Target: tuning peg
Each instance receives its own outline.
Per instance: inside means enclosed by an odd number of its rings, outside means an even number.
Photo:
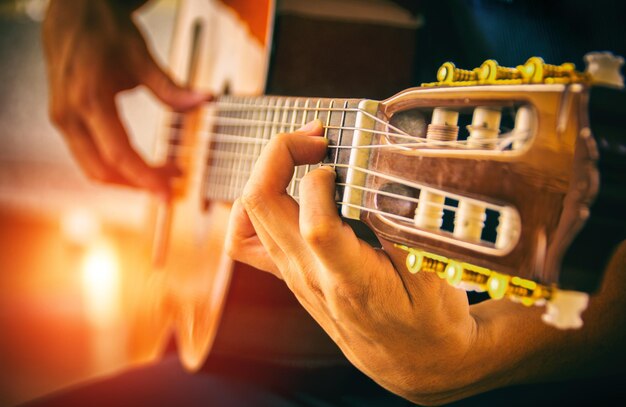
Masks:
[[[595,52],[586,54],[584,58],[587,65],[586,72],[591,78],[592,83],[620,88],[624,88],[624,79],[620,72],[621,68],[624,63],[624,59],[619,56],[615,56],[609,52]]]
[[[542,316],[542,320],[547,324],[555,327],[559,329],[577,329],[583,326],[583,322],[581,316],[582,312],[585,311],[588,305],[589,298],[588,294],[574,291],[556,290],[552,297],[548,302],[546,306],[546,311]]]
[[[558,65],[546,64],[542,58],[534,56],[528,59],[524,65],[519,65],[517,68],[520,72],[524,80],[528,83],[543,83],[546,78],[554,78],[572,76],[576,73],[574,64],[568,62]]]
[[[496,80],[511,79],[516,79],[521,78],[521,72],[516,68],[505,67],[498,64],[498,62],[492,59],[484,61],[480,68],[477,69],[478,74],[478,78],[481,83],[495,83]]]
[[[437,76],[437,81],[444,83],[461,82],[472,81],[476,81],[478,78],[477,72],[474,70],[466,70],[457,68],[452,62],[446,62],[438,69]]]
[[[548,323],[558,327],[564,327],[573,328],[581,326],[582,321],[578,321],[580,314],[586,307],[584,300],[586,294],[560,291],[533,281],[515,276],[511,276],[458,260],[451,259],[419,249],[396,244],[395,247],[407,252],[406,262],[407,270],[413,274],[420,272],[433,273],[453,286],[468,291],[487,291],[492,299],[497,300],[504,298],[520,303],[526,306],[542,306],[547,303],[549,307],[544,319]]]

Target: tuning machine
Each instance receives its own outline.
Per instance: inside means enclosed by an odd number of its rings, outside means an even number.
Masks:
[[[424,272],[434,273],[440,278],[447,281],[451,286],[469,291],[487,292],[491,299],[497,300],[505,298],[518,302],[526,306],[546,306],[546,311],[542,316],[542,320],[547,324],[560,329],[577,329],[583,325],[581,314],[588,306],[588,294],[574,291],[560,290],[554,287],[549,287],[527,279],[496,272],[492,270],[449,258],[422,250],[401,245],[394,246],[407,252],[406,261],[406,266],[409,272],[413,274]]]

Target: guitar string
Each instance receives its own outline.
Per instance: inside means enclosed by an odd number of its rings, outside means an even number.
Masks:
[[[359,209],[364,211],[378,214],[384,216],[401,220],[408,223],[413,223],[415,219],[395,214],[385,211],[368,207],[366,207],[347,202],[339,201],[335,201],[335,204],[338,206],[342,205]],[[290,195],[296,202],[300,201],[299,195]],[[224,196],[232,195],[233,194],[228,194]]]
[[[221,119],[228,123],[228,127],[235,126],[242,128],[249,127],[248,131],[262,123],[266,128],[268,125],[274,128],[281,128],[294,127],[296,115],[293,115],[291,123],[284,123],[284,117],[288,114],[288,110],[294,112],[300,110],[304,112],[315,111],[317,115],[321,111],[342,111],[342,115],[349,111],[360,111],[389,127],[394,127],[382,121],[376,117],[360,109],[320,108],[319,105],[314,108],[297,108],[297,99],[292,108],[288,107],[288,99],[283,106],[263,106],[255,107],[256,110],[268,110],[267,116],[271,114],[270,110],[274,111],[274,116],[282,111],[283,118],[282,122],[277,122],[273,120],[266,121],[234,118],[234,119],[217,116]],[[434,142],[431,140],[408,135],[397,128],[396,131],[404,133],[404,134],[377,131],[370,129],[360,129],[355,127],[337,126],[329,126],[330,118],[330,113],[327,118],[327,124],[324,129],[325,135],[329,129],[346,130],[362,130],[372,133],[376,133],[388,135],[395,137],[407,137],[412,139],[425,140],[427,145],[429,142],[439,145],[446,144],[446,142]],[[224,134],[220,135],[229,139],[224,142],[239,143],[246,141],[253,143],[256,150],[261,145],[267,144],[270,140],[264,139],[260,140],[256,138],[252,141],[250,136],[243,136]],[[341,149],[370,148],[395,148],[405,146],[413,146],[426,144],[423,142],[418,143],[400,143],[393,145],[388,144],[382,145],[348,146],[329,146],[329,148]],[[419,202],[418,199],[396,194],[388,193],[384,191],[378,191],[355,185],[350,187],[367,190],[371,192],[382,194],[412,202]],[[223,159],[228,156],[243,159],[244,155],[236,152],[237,148],[233,151],[224,151],[216,149],[210,149],[210,151],[216,153],[211,156],[216,159],[221,154]],[[231,169],[231,172],[237,172],[241,178],[245,178],[250,175],[243,174],[241,169]],[[251,160],[258,158],[258,154],[254,154],[244,157]],[[511,144],[503,136],[499,144]],[[443,209],[453,211],[457,208],[444,205]],[[182,150],[186,148],[183,146],[177,146],[175,145],[171,147]],[[291,183],[299,182],[302,178],[294,178]],[[512,134],[517,139],[521,138],[519,134]],[[397,216],[393,214],[380,212],[389,216]],[[341,183],[337,183],[337,185],[350,186],[350,185]],[[243,105],[249,111],[251,106]],[[303,123],[306,119],[306,114],[303,114]],[[403,218],[403,220],[412,220],[409,218]],[[223,170],[226,167],[218,167]],[[354,168],[357,170],[363,170],[359,168]],[[456,144],[460,144],[457,140]]]
[[[434,144],[442,146],[464,147],[470,141],[466,140],[453,140],[449,141],[441,140],[433,140],[426,137],[413,136],[368,112],[357,108],[346,109],[342,108],[290,108],[266,106],[257,107],[253,106],[256,110],[266,109],[275,111],[282,110],[290,110],[293,112],[301,110],[308,112],[332,111],[361,113],[396,132],[376,130],[368,128],[364,128],[341,126],[324,126],[326,132],[328,129],[337,130],[341,130],[362,131],[394,138],[405,138],[417,141],[415,144],[403,143],[407,146],[411,146],[421,144]],[[222,127],[243,126],[262,128],[269,126],[279,128],[293,127],[293,123],[280,122],[276,122],[272,120],[252,120],[248,119],[224,117],[219,115],[210,116],[205,117],[212,117],[228,123],[226,125],[218,123],[211,123]],[[515,140],[507,139],[503,136],[507,134],[520,133],[514,129],[509,132],[503,133],[500,137],[493,139],[481,140],[480,142],[484,144],[499,144],[498,150],[504,150]],[[237,136],[224,133],[218,133],[207,131],[199,131],[198,134],[205,135],[211,135],[215,137],[237,137]],[[515,134],[515,139],[524,137],[516,134]],[[395,146],[399,148],[402,143],[396,143]],[[184,113],[173,113],[179,115]],[[304,113],[302,117],[307,117]],[[294,120],[296,115],[293,115]]]
[[[494,211],[499,212],[505,208],[496,205],[460,196],[451,198],[451,194],[429,187],[412,183],[403,179],[360,167],[344,164],[322,164],[327,166],[351,169],[367,173],[375,177],[385,178],[415,189],[424,190],[428,190],[447,197],[456,201],[465,200],[475,201],[481,205]],[[396,194],[386,191],[377,190],[356,184],[348,183],[335,183],[339,186],[354,188],[376,194],[380,194],[399,199],[399,200],[408,202],[419,203],[421,199],[399,194]],[[425,201],[423,204],[435,206],[447,211],[456,212],[458,207],[450,205]],[[207,166],[216,174],[233,173],[235,170],[229,167],[223,167]],[[215,184],[237,192],[233,185],[217,182]],[[302,178],[293,178],[290,183],[300,182]],[[223,180],[220,176],[217,181]],[[245,174],[248,176],[251,174]]]
[[[350,128],[343,126],[338,127],[334,126],[323,126],[333,129],[358,130],[365,130],[371,133],[386,135],[392,137],[407,138],[415,140],[432,141],[424,137],[413,136],[372,114],[360,108],[349,108],[317,107],[313,108],[292,106],[285,105],[281,106],[259,106],[240,104],[241,108],[239,111],[254,110],[268,110],[283,111],[283,115],[296,112],[330,112],[340,112],[345,113],[347,112],[360,113],[373,120],[397,132],[397,133],[379,131],[379,130],[368,129]],[[214,115],[204,115],[205,119],[214,119],[212,123],[223,127],[249,125],[252,126],[265,126],[269,125],[287,128],[293,123],[245,119],[238,117],[227,117],[217,114]],[[218,109],[219,113],[230,111],[234,109]],[[172,112],[173,115],[184,115],[184,113],[178,113]],[[439,141],[439,143],[450,143],[450,141]],[[331,106],[335,99],[330,100]]]
[[[254,163],[250,162],[248,166],[248,171],[242,171],[231,166],[211,165],[207,165],[206,168],[211,169],[210,173],[217,173],[230,175],[235,174],[241,179],[236,185],[244,184],[244,182],[249,176]],[[211,150],[218,154],[211,156],[219,162],[223,162],[223,158],[235,157],[241,160],[246,160],[251,161],[255,160],[259,157],[254,154],[243,155],[240,153],[228,151],[216,150]],[[359,167],[351,166],[354,170],[368,173],[375,176],[385,177],[385,174]],[[395,195],[394,197],[407,201],[414,202],[420,202],[415,198],[411,198],[401,195]],[[220,185],[232,190],[234,186],[228,183],[220,183]],[[455,207],[445,205],[441,208],[452,211],[456,211]],[[297,177],[291,180],[294,185],[302,179]],[[345,167],[345,165],[336,163],[338,164],[326,164],[336,167]],[[395,181],[408,185],[403,179],[397,179]],[[357,185],[352,185],[344,184],[347,186],[362,189]],[[378,193],[381,191],[369,190],[371,192]],[[305,166],[297,166],[296,171],[300,168]],[[423,189],[422,185],[417,187]],[[211,180],[215,183],[215,178]],[[440,206],[440,204],[433,204]],[[305,173],[309,172],[305,170]]]
[[[340,131],[348,130],[353,131],[361,131],[385,136],[393,138],[404,138],[417,141],[415,143],[396,143],[389,146],[392,147],[408,147],[419,146],[424,144],[429,145],[448,146],[460,148],[467,148],[465,145],[470,141],[466,140],[453,140],[449,141],[428,139],[428,138],[410,135],[400,129],[361,109],[351,109],[333,108],[329,109],[319,108],[302,108],[307,112],[312,111],[317,112],[327,110],[346,112],[359,112],[396,132],[376,130],[370,128],[366,128],[343,126],[334,126],[326,125],[324,128],[326,133],[329,129]],[[293,132],[294,123],[278,122],[271,120],[255,120],[215,116],[221,119],[229,121],[228,126],[221,125],[221,127],[228,127],[239,126],[240,128],[249,126],[261,130],[270,126],[277,129],[290,127]],[[498,144],[497,150],[503,151],[517,139],[523,139],[524,135],[518,133],[529,133],[512,130],[495,139],[481,140],[482,144]],[[198,134],[203,135],[211,135],[216,141],[251,142],[255,142],[246,137],[224,133],[219,133],[207,131],[199,131]],[[269,113],[272,110],[277,111],[284,108],[273,109],[265,107]],[[347,148],[342,145],[337,148]],[[297,111],[301,108],[293,108]],[[371,148],[369,147],[358,147],[361,148]],[[303,119],[307,115],[303,114]],[[294,120],[296,115],[292,115]]]
[[[384,217],[398,220],[414,226],[416,221],[412,218],[365,206],[355,204],[350,202],[340,201],[335,201],[335,203],[338,207],[343,206],[356,209],[370,213],[377,214]],[[397,196],[413,202],[418,202],[418,199],[405,196],[372,189],[353,185],[352,187],[369,191],[377,194],[381,194],[392,196]],[[440,205],[441,209],[444,211],[449,211],[456,214],[457,208],[447,205]],[[430,230],[430,232],[441,234],[442,233],[450,233],[449,230],[444,229],[442,224],[437,230]],[[298,204],[300,201],[300,196],[295,194],[290,194],[291,198]],[[492,241],[481,240],[480,244],[493,245]],[[434,203],[426,201],[426,205],[438,205]],[[345,186],[348,184],[342,183],[336,183],[336,185],[341,185]],[[500,215],[501,211],[495,211]],[[236,194],[230,194],[231,197]],[[496,234],[499,234],[496,229]]]
[[[360,108],[340,108],[308,107],[309,98],[302,108],[298,107],[294,107],[286,109],[292,112],[302,112],[305,118],[310,111],[317,112],[331,112],[354,113],[360,113],[373,120],[390,128],[399,133],[386,133],[398,137],[406,137],[412,139],[426,139],[410,135],[402,130],[384,121],[372,114]],[[232,125],[235,125],[233,121],[245,121],[246,119],[226,117],[218,114],[212,115],[204,115],[205,122],[208,119],[217,119],[232,123]],[[245,107],[249,107],[253,110],[260,110],[275,111],[285,108],[278,106],[254,106],[242,105],[241,111],[246,111]],[[260,126],[258,125],[266,126],[270,125],[280,127],[289,127],[293,123],[279,123],[267,121],[260,121],[253,125]],[[186,113],[171,112],[172,116],[177,119],[181,115]],[[218,112],[227,112],[228,110],[218,110]],[[304,120],[302,124],[307,123]],[[294,119],[297,115],[293,115]]]
[[[480,142],[485,144],[488,143],[499,145],[497,148],[483,148],[483,149],[468,145],[469,140],[460,140],[451,142],[432,140],[426,140],[425,142],[407,143],[383,144],[372,144],[356,146],[349,146],[329,145],[327,149],[343,149],[347,150],[366,149],[390,149],[402,147],[447,147],[452,150],[454,146],[467,150],[480,150],[500,152],[504,150],[516,141],[526,139],[530,131],[513,130],[502,134],[501,137],[491,140],[481,140]],[[210,133],[212,136],[212,141],[218,142],[222,145],[248,143],[265,145],[269,143],[271,139],[258,138],[253,136],[248,136],[232,135],[224,133]],[[175,144],[170,144],[169,147],[174,151],[197,151],[197,149],[191,146]],[[356,128],[350,127],[335,127],[340,130],[353,130]],[[216,149],[208,149],[208,151],[215,152],[220,152],[224,150]],[[369,131],[366,128],[362,131]],[[183,152],[180,156],[185,156]]]

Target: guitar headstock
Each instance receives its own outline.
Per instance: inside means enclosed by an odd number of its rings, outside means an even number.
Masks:
[[[407,252],[406,265],[410,272],[434,272],[453,285],[468,290],[487,291],[494,300],[507,297],[527,305],[548,305],[544,321],[562,328],[581,327],[580,314],[587,306],[589,287],[559,287],[562,258],[567,248],[588,218],[591,205],[598,190],[597,149],[590,129],[588,113],[589,88],[596,83],[619,85],[619,59],[610,59],[600,69],[591,63],[585,73],[576,71],[573,64],[549,65],[535,56],[516,68],[500,67],[492,59],[473,70],[460,70],[450,63],[443,64],[437,75],[439,81],[408,90],[379,103],[368,101],[362,103],[357,129],[373,129],[356,132],[353,141],[354,152],[348,168],[343,214],[366,222],[377,235]],[[605,68],[608,63],[618,69]]]

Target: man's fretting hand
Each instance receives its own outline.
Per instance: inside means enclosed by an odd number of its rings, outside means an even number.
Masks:
[[[296,165],[317,163],[325,155],[327,141],[320,136],[322,127],[319,121],[315,121],[293,134],[282,134],[273,138],[262,153],[241,198],[235,204],[232,215],[228,243],[231,255],[236,259],[273,273],[285,281],[301,303],[341,348],[350,361],[382,385],[399,394],[410,397],[414,391],[438,392],[438,380],[448,380],[443,375],[451,374],[450,366],[461,366],[456,362],[466,359],[476,332],[475,322],[470,314],[466,293],[451,287],[434,275],[423,274],[416,276],[400,272],[384,251],[374,249],[356,236],[350,227],[342,222],[334,200],[335,172],[329,167],[321,167],[310,172],[302,179],[300,186],[300,206],[285,192]]]
[[[626,261],[626,242],[621,245],[608,269],[602,289],[593,297],[584,315],[585,327],[580,330],[562,331],[541,323],[542,307],[526,307],[508,300],[491,300],[469,306],[465,292],[451,287],[433,273],[409,274],[404,263],[405,254],[383,240],[384,251],[374,249],[356,237],[350,227],[344,224],[338,215],[334,200],[335,174],[329,167],[314,170],[305,175],[300,184],[300,206],[285,192],[296,165],[317,163],[325,156],[327,141],[321,137],[322,123],[315,121],[299,131],[274,137],[262,153],[241,198],[234,204],[227,243],[230,253],[235,259],[272,273],[284,280],[300,302],[339,346],[353,364],[387,389],[420,404],[441,404],[501,386],[538,381],[555,380],[623,370],[625,280],[622,276]]]

